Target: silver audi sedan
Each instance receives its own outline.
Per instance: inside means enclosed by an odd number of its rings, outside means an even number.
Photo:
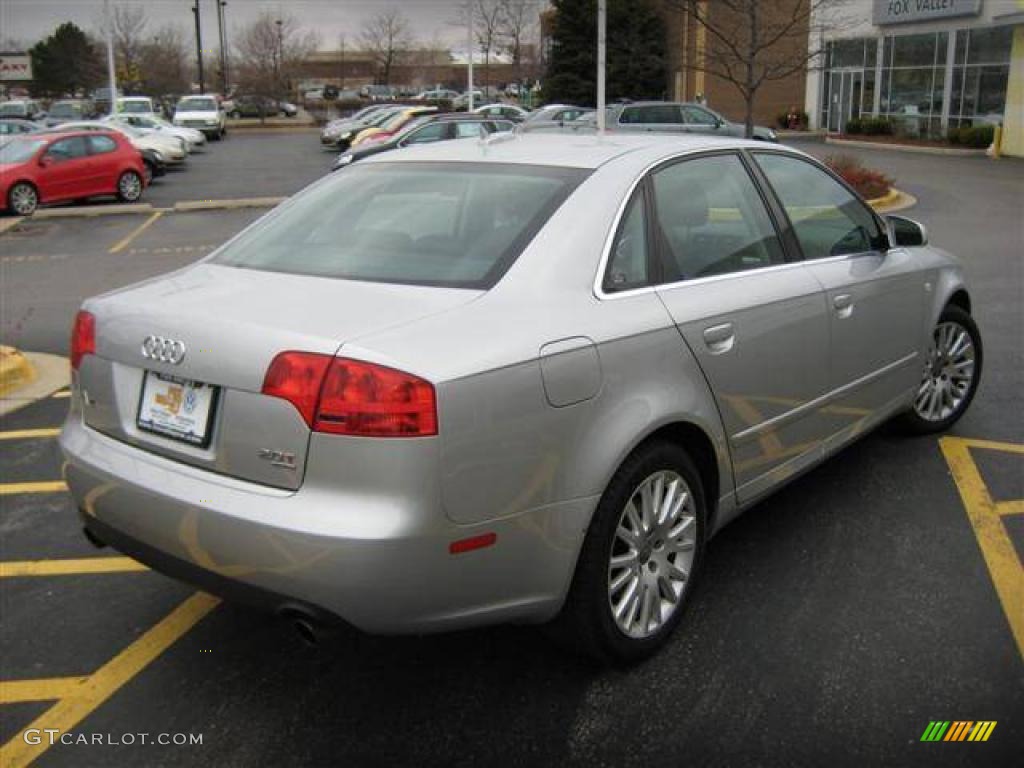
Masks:
[[[212,592],[258,604],[289,617],[307,637],[342,623],[373,633],[422,633],[508,621],[546,623],[577,648],[613,663],[640,660],[664,643],[683,616],[709,538],[745,509],[892,416],[918,434],[944,431],[966,411],[979,382],[983,351],[962,269],[955,258],[927,244],[925,228],[905,218],[881,218],[824,167],[797,150],[734,139],[627,136],[507,135],[434,144],[376,156],[312,185],[191,267],[86,301],[72,329],[72,407],[61,437],[66,477],[91,539]]]

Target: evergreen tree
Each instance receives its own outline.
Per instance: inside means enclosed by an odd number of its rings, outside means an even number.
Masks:
[[[52,35],[36,44],[30,51],[34,80],[29,88],[34,96],[54,96],[74,95],[78,91],[94,87],[101,81],[104,68],[102,55],[98,48],[79,27],[69,21],[58,27]]]
[[[653,0],[607,0],[606,98],[610,102],[618,98],[643,99],[660,99],[666,95],[666,36],[664,22]],[[596,104],[596,66],[597,0],[553,0],[555,15],[552,32],[552,46],[544,89],[545,99],[587,105]]]

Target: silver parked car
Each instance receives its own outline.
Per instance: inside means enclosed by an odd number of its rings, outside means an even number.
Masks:
[[[90,536],[172,575],[289,615],[306,634],[337,621],[374,633],[427,632],[509,621],[549,622],[579,647],[603,659],[631,662],[655,651],[681,620],[709,537],[758,500],[894,415],[918,433],[943,431],[965,412],[979,382],[983,350],[959,261],[926,243],[924,228],[905,218],[881,218],[824,167],[796,150],[740,140],[502,134],[500,139],[440,143],[377,155],[318,181],[194,266],[89,300],[77,317],[72,337],[73,396],[60,443],[67,460],[65,474]]]
[[[665,102],[638,102],[609,105],[606,112],[606,130],[621,132],[653,132],[675,134],[694,134],[724,137],[744,137],[746,132],[745,125],[732,122],[701,104]],[[596,112],[588,112],[565,126],[577,131],[595,130],[597,121]],[[754,125],[752,139],[773,142],[778,142],[777,133],[771,128]]]

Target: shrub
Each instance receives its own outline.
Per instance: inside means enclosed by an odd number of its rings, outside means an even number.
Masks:
[[[882,197],[888,193],[892,187],[893,179],[878,171],[864,167],[862,163],[855,157],[849,155],[827,156],[824,162],[829,167],[866,199],[872,199]]]
[[[880,117],[866,117],[861,119],[862,132],[866,135],[892,135],[893,131],[892,123],[888,118]]]
[[[958,143],[971,148],[984,149],[991,145],[994,139],[994,126],[990,125],[978,125],[980,126],[962,127],[958,129],[958,141],[953,143]]]
[[[805,111],[796,111],[797,119],[797,123],[796,130],[806,130],[809,124],[809,117]],[[776,115],[776,122],[779,128],[786,129],[790,129],[788,118],[790,113],[784,112]]]
[[[960,144],[960,129],[956,127],[950,127],[947,133],[947,139],[949,143],[954,144]]]
[[[863,130],[863,121],[859,118],[852,118],[845,124],[845,132],[848,134],[861,134]]]

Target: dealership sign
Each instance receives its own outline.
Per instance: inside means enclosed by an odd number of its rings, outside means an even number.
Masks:
[[[977,16],[980,12],[981,0],[874,0],[872,21],[876,25],[887,25],[914,22],[924,22],[964,16]]]
[[[27,81],[32,79],[31,61],[29,56],[20,54],[10,55],[0,55],[0,81]]]

